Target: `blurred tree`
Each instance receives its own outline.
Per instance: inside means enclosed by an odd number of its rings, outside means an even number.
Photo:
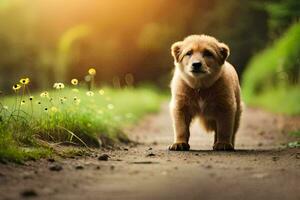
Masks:
[[[29,71],[34,71],[33,68],[36,64],[37,56],[39,53],[41,47],[39,43],[34,42],[37,29],[37,21],[31,6],[26,10],[22,8],[26,5],[24,1],[17,1],[14,0],[10,1],[0,1],[0,70],[0,83],[4,90],[11,89],[11,86],[17,81],[16,77],[20,77],[25,76]]]
[[[56,61],[53,67],[54,71],[55,80],[57,81],[61,81],[65,82],[68,77],[67,73],[71,70],[69,69],[72,57],[72,50],[74,42],[75,42],[80,39],[87,36],[90,32],[90,28],[86,25],[78,25],[76,26],[71,28],[64,33],[63,33],[59,39],[57,51],[55,61]]]
[[[118,0],[108,1],[88,0],[74,0],[70,1],[52,0],[35,1],[29,4],[27,0],[0,0],[0,79],[1,89],[10,90],[12,84],[23,76],[32,76],[32,85],[36,88],[48,87],[55,81],[67,80],[74,78],[82,79],[91,65],[97,69],[97,81],[103,83],[113,83],[113,77],[118,77],[121,85],[126,84],[125,75],[131,73],[135,84],[146,81],[161,85],[167,86],[170,79],[170,72],[173,67],[173,60],[170,54],[170,47],[173,42],[180,40],[190,34],[210,34],[229,44],[231,51],[230,61],[237,66],[237,71],[241,73],[249,59],[253,54],[266,45],[268,33],[268,12],[257,5],[268,1],[266,0],[238,1],[234,0],[223,1],[219,0],[192,0],[184,2],[177,0],[130,0],[126,1]]]

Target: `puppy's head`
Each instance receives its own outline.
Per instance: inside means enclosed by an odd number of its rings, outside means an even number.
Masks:
[[[223,65],[225,61],[229,55],[229,49],[227,45],[218,41],[214,37],[203,35],[191,35],[186,38],[182,41],[177,42],[172,45],[171,50],[172,55],[174,58],[174,63],[179,69],[184,78],[189,84],[192,88],[198,87],[201,82],[216,79],[219,74]]]

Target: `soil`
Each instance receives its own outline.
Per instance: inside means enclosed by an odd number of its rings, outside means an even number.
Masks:
[[[91,156],[81,156],[70,158],[43,159],[38,161],[30,161],[22,165],[9,163],[0,165],[0,199],[73,199],[121,199],[206,199],[241,199],[245,200],[250,199],[290,199],[300,200],[300,148],[286,148],[286,143],[297,140],[286,133],[300,129],[300,117],[289,117],[271,114],[261,110],[247,107],[243,113],[241,126],[237,135],[236,146],[236,152],[220,152],[212,151],[213,139],[213,134],[204,133],[195,122],[191,129],[191,150],[187,152],[171,152],[166,149],[172,143],[173,137],[171,123],[167,106],[163,105],[160,113],[147,117],[136,126],[126,131],[131,139],[139,142],[139,145],[122,146],[116,150],[95,150]]]

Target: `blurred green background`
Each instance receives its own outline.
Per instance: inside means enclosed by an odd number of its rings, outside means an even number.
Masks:
[[[10,87],[22,77],[30,77],[32,81],[31,85],[32,89],[42,89],[49,88],[53,82],[61,82],[68,81],[72,78],[83,79],[88,68],[92,66],[97,70],[97,85],[125,85],[125,77],[134,78],[134,84],[147,82],[167,89],[173,67],[173,61],[170,55],[170,47],[173,42],[180,40],[190,34],[209,34],[228,44],[231,49],[230,62],[235,65],[240,76],[246,102],[254,105],[263,106],[275,111],[291,114],[300,113],[299,96],[299,63],[300,51],[299,30],[300,0],[192,0],[187,1],[173,0],[115,0],[109,1],[87,0],[0,0],[0,90],[6,92],[12,92]],[[288,109],[276,109],[287,94],[290,102]],[[268,107],[275,94],[278,102]],[[293,91],[290,95],[284,91]]]

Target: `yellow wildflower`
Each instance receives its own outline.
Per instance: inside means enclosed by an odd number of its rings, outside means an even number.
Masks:
[[[79,105],[81,101],[80,99],[77,99],[75,102],[76,105]]]
[[[78,80],[76,79],[72,79],[71,82],[72,85],[78,85]]]
[[[103,89],[101,89],[100,91],[99,89],[99,94],[101,95],[105,95],[103,94],[105,93]]]
[[[88,71],[89,74],[93,76],[96,74],[96,70],[94,68],[90,68]]]
[[[29,84],[30,80],[29,78],[22,78],[21,80],[20,78],[20,83],[24,85],[25,85]]]
[[[86,94],[88,96],[94,96],[94,92],[90,91],[87,91]]]
[[[75,104],[78,105],[80,104],[81,100],[75,96],[73,99]]]
[[[42,92],[40,95],[40,97],[44,98],[48,97],[47,98],[49,97],[49,93],[46,91]]]
[[[53,88],[58,89],[59,90],[64,88],[65,87],[63,83],[54,83]]]
[[[25,100],[22,100],[21,103],[21,105],[25,105],[26,101],[25,103]]]
[[[21,87],[21,85],[20,84],[16,84],[11,88],[15,91],[16,91],[20,89]]]
[[[31,102],[34,98],[34,96],[30,96],[29,99]]]

